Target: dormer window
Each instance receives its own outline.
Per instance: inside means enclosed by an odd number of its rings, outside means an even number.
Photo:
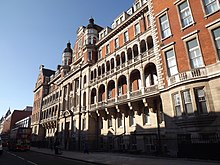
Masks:
[[[104,36],[103,32],[102,34],[101,32],[101,38],[105,37]]]
[[[123,17],[120,17],[120,23],[124,22],[123,21]]]
[[[119,20],[116,20],[116,26],[120,25],[119,24]]]
[[[135,4],[136,9],[137,11],[140,7],[140,2],[138,2]]]

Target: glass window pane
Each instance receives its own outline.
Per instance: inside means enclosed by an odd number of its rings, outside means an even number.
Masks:
[[[206,14],[210,14],[218,10],[219,8],[218,4],[218,0],[203,0],[204,5],[206,13]]]
[[[219,60],[220,60],[220,27],[217,28],[212,31],[214,40],[215,42],[217,52]]]
[[[189,40],[188,45],[189,49],[191,49],[197,46],[198,46],[196,39],[194,39],[190,41]]]
[[[166,13],[164,16],[160,17],[161,22],[163,22],[167,20],[167,18]]]
[[[176,112],[176,116],[181,116],[182,115],[181,108],[180,106],[176,106],[175,108]]]
[[[203,88],[199,89],[196,89],[195,91],[196,101],[198,114],[208,113],[207,112],[207,108],[206,104],[205,91],[204,92]]]
[[[213,30],[213,33],[215,37],[216,38],[220,37],[220,28],[216,28],[218,29]]]
[[[188,51],[189,53],[190,63],[192,68],[197,68],[203,66],[203,61],[200,49],[198,45],[198,43],[196,39],[194,39],[192,40],[187,42]]]
[[[180,10],[186,9],[184,8],[188,7],[187,2],[183,2],[183,3],[179,6]]]
[[[191,14],[187,1],[183,2],[183,3],[179,5],[179,10],[182,24],[183,28],[184,27],[192,23],[192,18]]]
[[[177,73],[178,73],[176,61],[173,50],[172,50],[165,52],[167,63],[167,68],[169,76],[171,76]]]
[[[187,90],[188,91],[184,91],[183,94],[183,99],[185,107],[184,106],[185,110],[185,113],[188,114],[192,114],[193,112],[192,104],[191,99],[190,92]]]
[[[178,93],[177,93],[173,95],[174,104],[175,112],[176,117],[177,116],[181,116],[182,115],[180,103],[180,98]]]
[[[171,33],[168,20],[166,13],[164,16],[160,17],[160,23],[162,36],[163,38],[167,37],[171,35]]]

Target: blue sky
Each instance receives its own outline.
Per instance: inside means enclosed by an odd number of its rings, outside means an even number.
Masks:
[[[0,117],[4,115],[10,106],[11,112],[15,109],[23,109],[27,106],[33,106],[33,90],[39,71],[39,67],[42,63],[47,68],[55,70],[57,65],[61,63],[62,52],[66,46],[66,43],[69,41],[74,44],[76,37],[76,31],[79,26],[88,24],[88,20],[91,16],[95,19],[95,23],[103,27],[110,26],[115,18],[124,11],[131,7],[134,0],[52,0],[0,0],[0,77]]]

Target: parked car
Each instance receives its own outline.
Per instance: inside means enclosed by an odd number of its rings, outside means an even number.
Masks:
[[[1,156],[3,152],[2,141],[1,137],[0,136],[0,154]]]

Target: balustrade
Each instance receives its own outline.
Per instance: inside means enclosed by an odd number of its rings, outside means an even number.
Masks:
[[[127,99],[127,94],[122,95],[118,96],[118,100],[121,101]]]
[[[195,68],[197,69],[193,69],[185,72],[180,73],[170,77],[168,80],[168,85],[174,85],[174,84],[186,81],[192,80],[197,78],[201,78],[207,76],[206,69],[207,68]]]
[[[131,97],[140,96],[141,94],[141,90],[136,90],[138,91],[132,91],[130,94]]]

